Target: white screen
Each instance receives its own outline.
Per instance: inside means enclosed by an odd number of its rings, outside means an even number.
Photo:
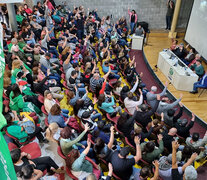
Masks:
[[[185,39],[191,46],[195,48],[198,53],[201,54],[207,61],[207,0],[194,0],[194,3],[189,21],[185,37]]]

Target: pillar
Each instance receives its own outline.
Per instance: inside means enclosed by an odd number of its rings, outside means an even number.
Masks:
[[[7,7],[9,19],[9,21],[12,31],[16,31],[17,33],[17,26],[16,15],[14,7],[14,4],[12,3],[7,3]]]
[[[177,32],[175,32],[177,24],[179,14],[182,0],[176,0],[176,5],[175,6],[173,18],[171,27],[171,31],[169,32],[169,36],[167,37],[172,38],[176,38],[177,34]]]

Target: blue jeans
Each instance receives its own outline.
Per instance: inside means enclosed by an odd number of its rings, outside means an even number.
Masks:
[[[61,109],[62,113],[61,114],[66,118],[70,117],[68,115],[69,111],[66,109]]]
[[[48,51],[49,52],[53,54],[54,55],[56,55],[52,57],[54,58],[58,58],[59,56],[57,49],[54,47],[50,47]]]
[[[27,44],[34,44],[35,46],[36,42],[34,38],[32,38],[32,39],[27,41]]]
[[[193,91],[198,91],[198,88],[202,88],[206,86],[199,84],[199,82],[196,82],[195,84],[194,82]]]
[[[101,121],[102,119],[102,115],[99,113],[94,114],[92,113],[90,117],[91,117],[91,121],[92,119],[93,121],[98,118],[98,121]]]
[[[77,31],[77,35],[78,39],[82,39],[84,35],[84,30],[78,29]]]
[[[135,23],[133,22],[131,22],[130,25],[131,30],[131,34],[133,34],[134,30]]]
[[[86,91],[84,87],[84,84],[83,83],[79,83],[82,85],[78,86],[77,87],[79,92],[84,92],[85,94]]]

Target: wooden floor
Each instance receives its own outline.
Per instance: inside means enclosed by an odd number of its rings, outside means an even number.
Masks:
[[[195,94],[195,95],[185,91],[177,91],[171,83],[168,87],[168,89],[176,98],[180,98],[179,97],[182,92],[183,96],[182,103],[196,115],[207,123],[207,93],[205,90],[204,93],[198,98],[199,94]],[[159,52],[163,50],[165,48],[169,48],[171,44],[171,39],[168,38],[168,33],[162,32],[151,32],[148,39],[147,45],[144,46],[144,52],[147,59],[152,68],[152,69],[156,69],[153,67],[157,64]],[[157,68],[157,72],[155,72],[159,79],[164,83],[168,80],[167,79],[163,73],[158,69]],[[185,33],[179,33],[180,38],[176,39],[180,42],[179,43],[183,42],[184,34]],[[207,66],[203,61],[202,65],[203,64],[206,70],[207,70]]]

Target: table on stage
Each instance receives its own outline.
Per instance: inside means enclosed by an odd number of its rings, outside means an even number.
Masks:
[[[177,90],[188,91],[192,91],[193,89],[193,84],[198,81],[198,76],[185,64],[171,51],[169,50],[163,50],[163,51],[159,53],[158,61],[157,65],[158,67],[161,71],[168,79]]]
[[[142,50],[143,48],[143,43],[144,37],[142,36],[136,36],[135,33],[132,37],[132,49],[135,50]]]

